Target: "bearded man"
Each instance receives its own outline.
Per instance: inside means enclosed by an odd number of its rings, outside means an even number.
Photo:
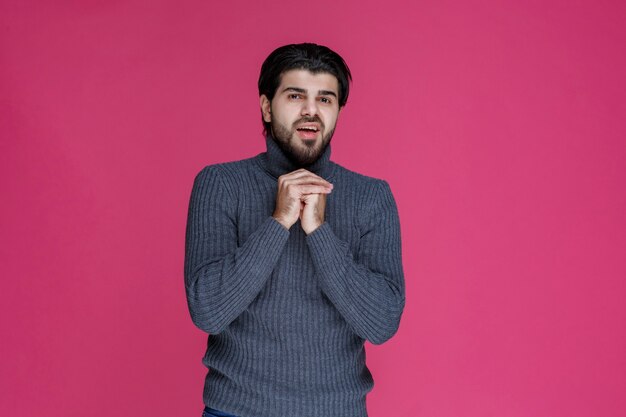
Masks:
[[[208,165],[196,175],[190,197],[185,248],[185,284],[188,306],[194,324],[209,335],[203,362],[208,368],[203,391],[204,416],[257,417],[367,417],[366,396],[373,387],[373,378],[366,365],[364,341],[380,345],[396,334],[405,303],[405,292],[399,219],[395,201],[387,181],[359,174],[330,161],[331,141],[340,112],[347,102],[351,74],[343,58],[325,46],[307,43],[283,46],[273,51],[263,63],[258,84],[266,152],[242,160]]]

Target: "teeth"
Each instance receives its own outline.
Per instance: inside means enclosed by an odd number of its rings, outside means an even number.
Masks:
[[[317,129],[312,127],[302,127],[298,129],[300,130],[304,130],[317,131]]]

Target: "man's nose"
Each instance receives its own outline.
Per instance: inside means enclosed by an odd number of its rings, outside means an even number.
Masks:
[[[308,98],[302,103],[301,115],[305,115],[312,116],[317,115],[318,109],[317,103],[315,99],[316,98]]]

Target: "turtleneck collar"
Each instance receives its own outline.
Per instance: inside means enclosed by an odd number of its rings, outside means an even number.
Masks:
[[[257,159],[263,169],[275,178],[292,171],[302,168],[306,169],[325,179],[331,178],[334,170],[333,164],[330,160],[331,148],[331,144],[329,144],[317,160],[311,165],[303,167],[299,167],[290,160],[275,142],[271,135],[267,135],[265,139],[267,151],[258,155]]]

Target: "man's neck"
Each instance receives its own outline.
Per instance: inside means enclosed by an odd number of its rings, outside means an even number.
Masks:
[[[299,166],[291,160],[279,146],[271,135],[267,135],[265,139],[266,141],[266,152],[260,155],[260,161],[264,169],[276,178],[282,175],[296,170],[300,168],[304,168],[326,179],[330,177],[334,169],[333,163],[330,161],[331,147],[330,142],[326,147],[318,159],[313,164],[306,166]]]

